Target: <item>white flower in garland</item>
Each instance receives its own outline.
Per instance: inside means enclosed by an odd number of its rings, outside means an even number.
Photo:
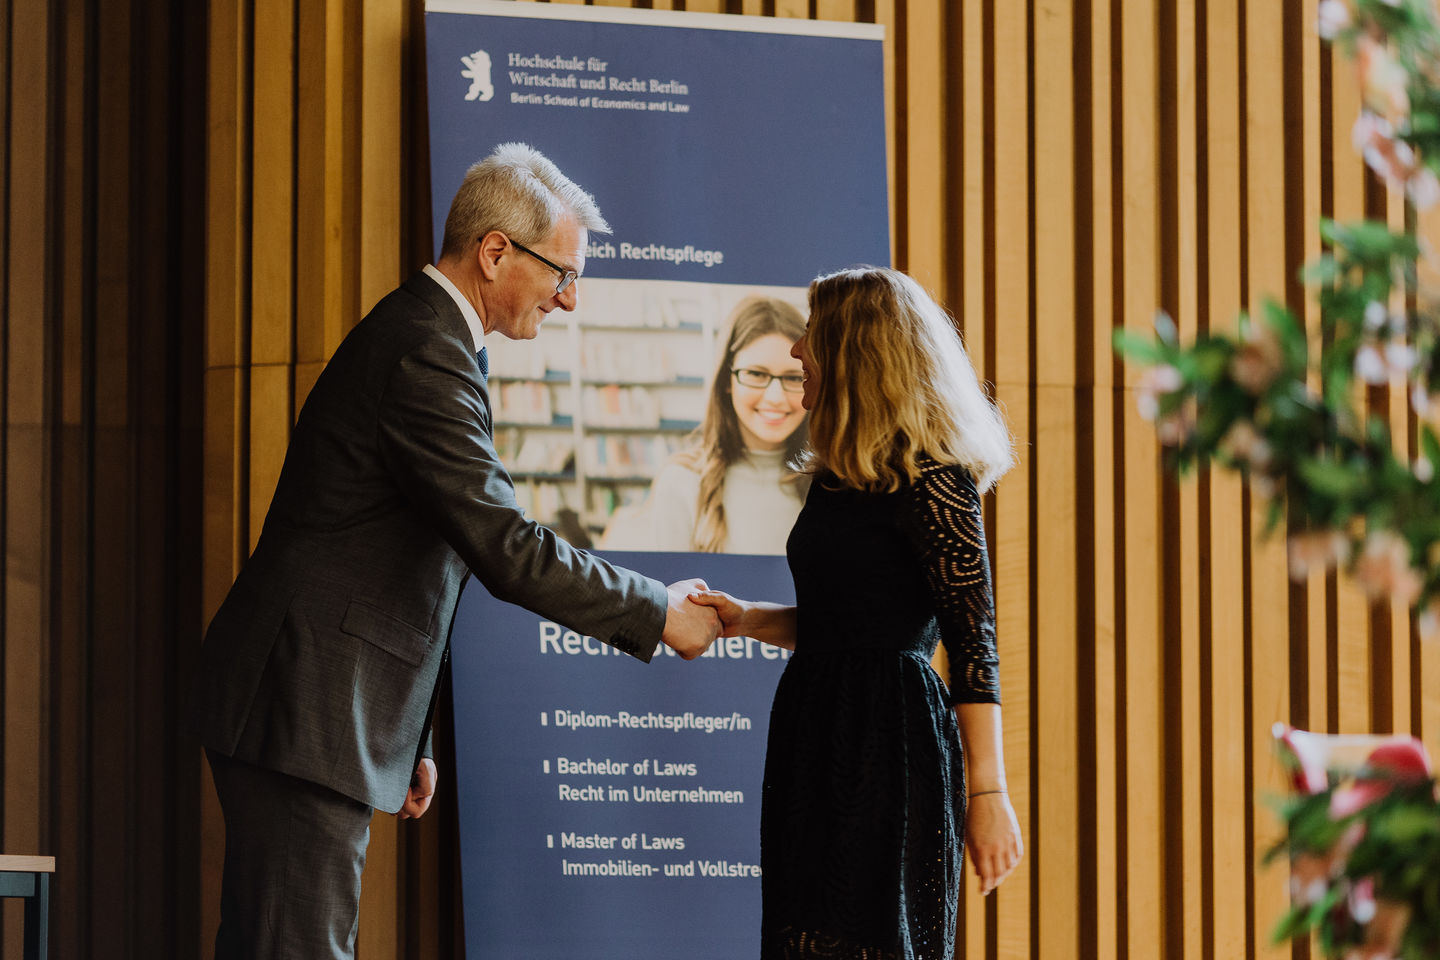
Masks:
[[[1350,16],[1348,7],[1340,0],[1322,0],[1317,9],[1317,33],[1325,40],[1333,40],[1345,29],[1350,25]]]

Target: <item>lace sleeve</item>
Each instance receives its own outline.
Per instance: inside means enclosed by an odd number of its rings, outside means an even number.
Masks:
[[[925,466],[921,479],[912,487],[911,526],[939,621],[941,636],[950,664],[949,688],[952,703],[1000,703],[1000,694],[994,606],[980,497],[968,472],[961,467],[933,464]]]

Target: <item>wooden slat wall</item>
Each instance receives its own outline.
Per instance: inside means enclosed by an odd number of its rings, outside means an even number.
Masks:
[[[1157,6],[1086,0],[945,3],[940,0],[593,0],[596,4],[885,23],[894,257],[955,312],[977,364],[1008,412],[1021,460],[989,504],[996,568],[1011,787],[1030,850],[1024,865],[995,899],[965,894],[960,952],[969,957],[1230,957],[1262,955],[1283,902],[1284,878],[1257,865],[1277,826],[1264,798],[1282,789],[1268,739],[1276,718],[1324,729],[1412,729],[1440,715],[1440,698],[1422,684],[1440,654],[1413,641],[1408,616],[1372,613],[1354,586],[1330,576],[1291,586],[1280,541],[1257,542],[1263,499],[1234,475],[1204,470],[1180,482],[1163,474],[1153,429],[1135,414],[1133,379],[1109,349],[1113,329],[1148,330],[1156,309],[1167,310],[1187,337],[1210,328],[1234,329],[1239,312],[1276,296],[1318,320],[1291,278],[1298,260],[1318,253],[1317,217],[1402,214],[1366,183],[1347,141],[1356,103],[1351,76],[1308,31],[1312,14],[1304,0],[1182,0]],[[251,290],[250,359],[230,350],[206,436],[224,481],[240,488],[215,506],[207,605],[216,602],[265,505],[288,421],[336,337],[404,271],[424,261],[423,245],[401,235],[427,198],[396,183],[396,143],[424,143],[413,117],[368,67],[396,76],[401,36],[420,36],[418,2],[366,0],[358,26],[304,0],[260,0],[211,55],[227,77],[253,34],[256,60],[276,66],[248,95],[268,96],[294,57],[328,84],[303,114],[325,117],[324,137],[364,143],[359,170],[301,142],[294,178],[315,195],[295,207],[293,184],[277,183],[260,165],[289,162],[289,106],[236,114],[233,83],[221,87],[236,124],[212,128],[228,165],[210,192],[233,212],[211,223],[226,250],[241,235],[283,282],[302,254],[326,265],[324,292],[257,282],[258,260],[237,281]],[[455,944],[454,857],[434,845],[454,824],[439,817],[420,829],[376,819],[361,937],[365,959],[414,955],[416,944]],[[355,47],[367,82],[330,92],[330,77],[345,76]],[[258,238],[260,207],[282,214],[288,202],[296,219],[267,223],[276,240]],[[1384,395],[1375,404],[1403,418],[1403,397]],[[231,341],[229,309],[210,328]],[[321,226],[332,250],[305,249]],[[237,508],[250,517],[248,533],[233,533]],[[307,36],[307,24],[324,19],[325,40]],[[361,252],[327,266],[345,244]]]
[[[0,2],[0,469],[0,544],[6,557],[0,609],[0,851],[56,857],[49,947],[60,959],[192,956],[197,939],[199,757],[182,732],[183,685],[202,624],[197,604],[200,548],[205,223],[197,205],[204,179],[205,102],[206,68],[204,7],[165,0]],[[0,956],[21,955],[21,904],[7,899],[0,924]]]
[[[1267,730],[1276,718],[1327,731],[1415,730],[1434,743],[1440,723],[1440,646],[1420,643],[1406,610],[1372,609],[1355,585],[1331,575],[1291,585],[1279,541],[1257,542],[1263,498],[1231,473],[1204,470],[1178,481],[1163,473],[1153,429],[1135,414],[1134,379],[1109,349],[1114,328],[1145,330],[1163,308],[1186,334],[1228,328],[1268,296],[1290,301],[1313,331],[1319,316],[1292,279],[1296,264],[1318,253],[1317,217],[1404,219],[1402,203],[1371,183],[1348,141],[1358,102],[1351,71],[1313,37],[1311,0],[1180,0],[1152,5],[1100,0],[602,0],[607,5],[884,23],[893,255],[955,313],[976,364],[1006,407],[1021,459],[986,506],[996,569],[1010,782],[1029,850],[1020,871],[990,900],[964,893],[960,952],[970,958],[1307,956],[1306,950],[1266,946],[1286,885],[1257,861],[1277,830],[1265,798],[1281,789]],[[201,756],[179,731],[184,688],[197,637],[254,544],[298,406],[347,329],[430,251],[422,0],[59,0],[0,3],[0,542],[7,562],[0,586],[0,851],[56,855],[55,957],[204,957],[215,928],[223,829]],[[443,777],[435,811],[417,824],[376,817],[360,928],[363,960],[459,956],[461,937],[453,777]],[[1414,444],[1403,391],[1373,390],[1367,402],[1393,419],[1400,448]],[[19,953],[18,908],[0,911],[0,955]],[[1433,216],[1421,229],[1440,244]]]

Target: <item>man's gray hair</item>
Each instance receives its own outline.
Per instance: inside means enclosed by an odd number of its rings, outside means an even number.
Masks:
[[[592,196],[562,174],[555,164],[530,145],[512,142],[499,145],[489,156],[469,168],[453,200],[446,219],[441,257],[463,254],[479,238],[492,231],[499,231],[523,245],[539,244],[549,237],[559,219],[567,213],[572,214],[580,226],[592,232],[610,232]]]

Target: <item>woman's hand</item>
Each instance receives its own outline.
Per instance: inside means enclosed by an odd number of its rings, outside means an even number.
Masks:
[[[712,608],[721,620],[720,637],[751,637],[761,642],[791,650],[795,650],[797,620],[795,607],[763,601],[740,600],[720,590],[704,589],[691,592],[687,597],[693,603]]]
[[[695,604],[712,607],[721,620],[720,636],[725,637],[742,636],[747,635],[743,623],[744,617],[748,604],[722,591],[713,589],[704,589],[688,593],[688,599]]]
[[[1023,854],[1023,844],[1017,819],[1007,793],[1002,791],[990,792],[981,791],[969,798],[965,825],[967,851],[977,874],[979,893],[986,896],[1003,882],[1018,864]]]

